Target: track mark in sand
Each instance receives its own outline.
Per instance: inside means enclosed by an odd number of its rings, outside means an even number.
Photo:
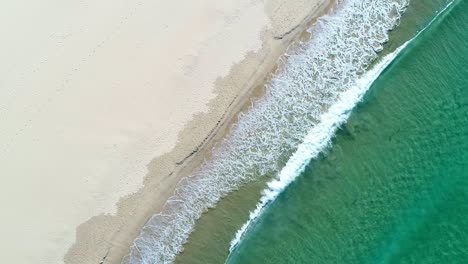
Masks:
[[[203,146],[215,133],[226,121],[222,122],[229,110],[232,105],[238,97],[237,95],[230,103],[226,108],[224,112],[213,128],[212,128],[208,134],[196,148],[185,157],[181,160],[178,162],[176,162],[176,165],[180,166],[181,165],[192,156],[197,153],[199,152],[199,151]],[[171,174],[174,172],[173,170]]]
[[[139,1],[131,10],[131,11],[121,17],[120,20],[114,28],[109,31],[111,32],[99,42],[85,55],[81,59],[77,59],[75,65],[70,66],[68,72],[58,84],[55,89],[52,90],[45,99],[42,104],[38,104],[29,106],[21,114],[32,112],[31,117],[17,127],[15,133],[8,139],[6,144],[2,146],[2,152],[0,152],[0,156],[6,157],[5,156],[12,151],[14,143],[20,135],[22,135],[27,128],[32,126],[37,116],[43,113],[45,108],[52,103],[68,88],[74,77],[91,58],[95,56],[102,47],[120,33],[123,27],[138,11],[143,5],[143,1]],[[18,78],[12,82],[20,86],[24,86],[25,79],[35,73],[39,73],[46,65],[50,60],[51,55],[41,58],[37,65],[19,74]],[[49,38],[60,37],[58,48],[63,47],[68,39],[72,38],[74,34],[70,32],[67,31],[59,33],[52,33]],[[81,31],[86,31],[86,29],[81,29]],[[28,111],[27,109],[31,109],[32,111]],[[34,141],[38,141],[37,137]],[[35,92],[36,95],[39,92]]]

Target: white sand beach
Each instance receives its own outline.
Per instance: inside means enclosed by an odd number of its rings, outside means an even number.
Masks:
[[[175,1],[147,0],[59,1],[55,0],[35,1],[18,0],[5,2],[0,11],[0,178],[1,223],[0,228],[0,258],[4,263],[27,264],[47,264],[58,263],[77,264],[118,263],[148,218],[160,209],[179,181],[207,153],[213,141],[220,137],[230,121],[248,99],[255,87],[261,84],[274,68],[277,59],[312,20],[323,13],[331,3],[326,0],[179,0]]]

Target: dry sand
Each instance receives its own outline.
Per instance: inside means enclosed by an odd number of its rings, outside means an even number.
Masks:
[[[204,158],[214,142],[222,136],[229,122],[273,69],[278,58],[293,39],[317,16],[324,12],[330,2],[326,0],[181,0],[174,1],[146,0],[61,1],[57,0],[33,1],[18,0],[6,2],[0,10],[0,171],[1,178],[0,195],[0,258],[4,263],[27,264],[45,264],[58,263],[77,264],[118,263],[149,217],[159,211],[181,178]]]

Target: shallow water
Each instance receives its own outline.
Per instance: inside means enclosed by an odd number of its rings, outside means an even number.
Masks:
[[[360,86],[356,81],[362,77],[368,66],[379,56],[377,52],[382,50],[382,45],[388,41],[388,31],[394,29],[407,5],[407,0],[348,0],[339,2],[331,15],[320,19],[311,30],[313,37],[290,49],[280,62],[276,74],[267,85],[263,96],[252,104],[250,109],[240,114],[237,123],[232,127],[228,136],[215,147],[210,158],[189,177],[182,180],[173,196],[169,199],[161,213],[153,216],[147,223],[133,245],[129,255],[124,258],[123,263],[170,263],[183,248],[198,218],[209,208],[213,208],[221,198],[244,185],[278,173],[302,142],[312,129],[319,127],[330,130],[323,134],[330,134],[335,130],[336,122],[341,122],[343,116],[348,116],[348,109],[337,108],[346,112],[333,114],[326,121],[332,126],[323,126],[323,115],[330,113],[329,109],[334,109],[337,102],[343,99],[342,94],[353,90],[356,86]],[[359,96],[352,92],[345,99],[356,100]],[[306,164],[308,159],[302,159],[302,163]]]
[[[211,209],[196,223],[195,230],[191,235],[183,253],[179,254],[175,263],[223,263],[228,255],[229,243],[233,238],[235,233],[246,221],[250,211],[254,209],[260,195],[261,190],[266,186],[258,182],[254,184],[248,184],[244,187],[223,199],[218,203],[214,209]],[[386,44],[385,50],[380,54],[383,56],[390,52],[415,35],[417,31],[425,26],[439,8],[446,2],[445,0],[433,1],[430,3],[423,1],[413,0],[401,21],[401,25],[397,29],[390,33],[390,42]],[[287,156],[282,163],[285,164],[288,158]]]
[[[305,172],[274,201],[253,225],[240,244],[231,255],[228,263],[466,263],[468,256],[468,47],[468,1],[457,1],[451,8],[404,50],[400,56],[373,85],[363,101],[354,111],[347,123],[338,133],[328,151],[310,163]]]

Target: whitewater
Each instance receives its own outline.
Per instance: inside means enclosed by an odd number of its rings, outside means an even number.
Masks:
[[[212,152],[212,157],[189,177],[182,180],[173,196],[167,202],[162,212],[153,216],[147,223],[131,248],[130,252],[121,263],[171,263],[183,248],[198,218],[209,208],[214,207],[221,198],[246,183],[265,176],[278,175],[276,179],[269,183],[257,208],[250,216],[251,222],[261,213],[262,208],[276,197],[299,173],[306,165],[308,160],[328,145],[331,137],[340,124],[344,122],[353,108],[373,81],[404,46],[388,56],[369,71],[369,66],[378,58],[378,54],[388,40],[388,32],[398,25],[401,16],[409,3],[408,0],[339,0],[330,14],[319,19],[315,25],[309,30],[310,38],[289,49],[286,55],[280,59],[277,71],[265,88],[265,93],[262,98],[254,102],[248,110],[240,114],[237,123],[233,125],[228,136]],[[232,249],[250,224],[246,223],[231,246]],[[280,160],[289,160],[286,165]]]
[[[408,41],[392,53],[386,56],[376,65],[371,70],[366,73],[364,77],[357,81],[355,86],[343,93],[339,101],[337,102],[323,115],[319,124],[313,127],[299,147],[276,178],[268,183],[268,188],[263,191],[260,201],[257,205],[255,210],[250,213],[249,219],[236,234],[235,238],[232,240],[229,251],[233,251],[254,221],[260,216],[269,203],[275,200],[282,191],[302,173],[311,160],[317,157],[325,148],[329,146],[336,131],[348,118],[352,110],[361,100],[365,93],[384,70],[411,41]]]
[[[299,177],[311,160],[317,157],[323,150],[329,146],[336,131],[349,117],[353,108],[361,101],[364,95],[374,82],[381,74],[407,46],[436,21],[445,11],[451,7],[455,0],[448,3],[429,23],[412,38],[406,42],[394,51],[384,57],[361,77],[357,80],[355,85],[341,95],[339,100],[322,116],[320,123],[315,126],[311,129],[306,137],[281,171],[278,176],[267,184],[268,188],[264,190],[255,210],[250,213],[248,221],[239,229],[232,241],[229,249],[230,253],[234,251],[244,235],[269,204],[274,201],[283,190],[298,177]]]
[[[242,237],[253,222],[257,219],[268,204],[276,199],[279,194],[303,172],[310,160],[317,157],[331,142],[332,138],[339,126],[347,120],[353,108],[362,98],[364,94],[374,81],[380,74],[393,60],[397,55],[407,44],[407,43],[397,50],[387,56],[361,79],[357,84],[347,91],[343,93],[339,101],[336,103],[323,115],[319,124],[313,127],[304,140],[279,174],[277,178],[268,183],[268,188],[264,191],[259,203],[257,205],[255,210],[250,213],[249,219],[237,233],[230,246],[230,252],[232,252],[240,241]]]

